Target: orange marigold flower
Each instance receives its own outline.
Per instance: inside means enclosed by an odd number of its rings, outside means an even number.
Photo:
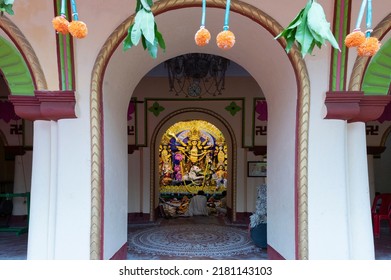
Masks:
[[[228,30],[224,30],[219,33],[216,38],[217,46],[222,49],[227,50],[233,47],[235,43],[235,37],[234,33]]]
[[[61,16],[56,16],[58,17],[53,18],[52,22],[53,26],[56,31],[65,35],[68,34],[69,31],[68,30],[69,23],[67,19],[65,17]]]
[[[380,48],[381,45],[378,39],[374,37],[369,37],[359,46],[357,48],[358,55],[361,56],[369,57],[375,55]]]
[[[68,28],[71,35],[76,38],[81,39],[86,37],[88,33],[87,25],[84,22],[80,21],[73,21],[69,24]]]
[[[346,36],[345,41],[345,43],[346,47],[350,48],[351,47],[357,47],[362,44],[365,40],[365,34],[357,29]]]
[[[205,27],[201,26],[199,30],[197,31],[195,35],[195,39],[196,45],[200,46],[204,46],[208,44],[211,38],[211,34],[210,33]]]

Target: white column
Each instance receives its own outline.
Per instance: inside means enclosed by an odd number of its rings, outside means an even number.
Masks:
[[[372,228],[370,208],[369,187],[368,171],[366,145],[365,124],[361,122],[348,124],[347,131],[348,169],[348,212],[350,251],[350,259],[370,260],[374,259],[374,248]]]
[[[23,193],[30,192],[31,188],[31,178],[32,158],[32,154],[29,150],[22,156],[16,156],[15,159],[14,183],[13,192],[16,193]],[[12,216],[20,216],[27,215],[27,205],[25,197],[14,197],[13,200],[13,211]]]
[[[50,126],[51,127],[50,136],[51,141],[50,142],[50,191],[47,195],[49,196],[48,223],[48,259],[55,259],[56,245],[56,239],[57,205],[57,194],[58,184],[57,180],[58,162],[58,129],[57,122],[51,121]]]
[[[56,204],[56,181],[56,149],[53,149],[53,145],[56,145],[56,137],[54,137],[57,131],[55,122],[41,121],[35,121],[34,126],[33,167],[31,183],[31,197],[30,216],[28,248],[27,259],[52,259],[54,252],[54,236],[55,226]]]

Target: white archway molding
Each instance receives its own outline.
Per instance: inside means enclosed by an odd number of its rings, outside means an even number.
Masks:
[[[275,95],[281,94],[281,77],[290,73],[289,80],[295,83],[287,83],[291,93],[295,95],[297,89],[297,107],[296,134],[295,179],[296,201],[298,217],[296,225],[296,236],[298,247],[295,258],[302,259],[308,259],[307,191],[309,106],[310,96],[309,79],[306,66],[299,51],[295,47],[287,56],[284,51],[285,41],[281,39],[277,43],[273,38],[282,31],[282,27],[272,18],[255,7],[240,1],[234,1],[231,7],[231,21],[238,20],[237,30],[247,30],[248,26],[255,26],[261,36],[251,36],[238,42],[232,52],[226,53],[226,57],[239,63],[250,72],[265,91]],[[97,58],[93,69],[91,81],[90,109],[91,141],[91,236],[90,255],[91,259],[102,259],[102,250],[101,229],[103,222],[102,211],[103,207],[102,198],[104,185],[103,136],[104,119],[103,112],[103,81],[108,82],[105,76],[106,68],[115,67],[108,65],[115,56],[128,58],[121,64],[133,64],[125,69],[132,69],[128,72],[121,70],[129,75],[127,78],[128,82],[127,92],[121,92],[119,98],[126,96],[128,102],[130,98],[129,91],[135,88],[135,82],[150,69],[165,59],[188,52],[199,51],[190,40],[183,38],[186,29],[185,24],[192,19],[197,22],[194,26],[198,26],[199,17],[198,12],[196,17],[192,16],[180,26],[176,24],[166,27],[171,37],[165,38],[167,42],[172,42],[173,47],[168,46],[168,52],[155,61],[145,60],[148,55],[138,47],[126,53],[119,53],[118,48],[127,33],[127,29],[133,21],[134,15],[125,20],[111,35],[106,41]],[[159,20],[169,16],[178,23],[177,15],[193,10],[185,9],[201,5],[201,0],[174,1],[156,2],[152,10]],[[208,1],[208,6],[218,8],[215,12],[223,14],[225,7],[225,0],[218,1]],[[272,71],[277,74],[274,81],[268,81],[269,88],[265,86],[266,77],[261,75],[262,71]],[[281,46],[278,50],[275,61],[271,58],[271,49],[275,50],[279,42]],[[204,51],[217,54],[218,50],[211,46]],[[259,49],[263,44],[268,47],[261,53]],[[246,40],[252,40],[251,48],[245,44]],[[291,67],[282,67],[276,62],[283,61],[282,65],[291,65]],[[158,27],[163,30],[166,26],[160,22]],[[268,70],[262,69],[261,64],[267,65]],[[284,70],[286,73],[280,73],[276,69]],[[178,28],[179,32],[172,31],[174,27]],[[222,29],[219,23],[217,30]],[[195,35],[191,34],[190,39]]]

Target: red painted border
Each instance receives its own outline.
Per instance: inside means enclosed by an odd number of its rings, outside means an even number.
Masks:
[[[278,253],[279,252],[274,249],[274,248],[269,245],[267,245],[267,249],[268,259],[271,260],[286,260],[282,255]]]
[[[127,258],[127,252],[128,244],[127,242],[109,259],[112,260],[126,260]]]

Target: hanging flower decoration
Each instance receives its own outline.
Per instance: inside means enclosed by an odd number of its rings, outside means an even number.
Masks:
[[[234,46],[235,42],[235,37],[234,33],[229,30],[229,22],[230,4],[230,0],[227,0],[226,7],[225,16],[225,20],[223,30],[217,35],[216,40],[217,46],[222,49],[226,50],[230,49]]]
[[[153,4],[153,0],[137,0],[136,7],[136,15],[133,24],[129,27],[127,36],[123,42],[123,50],[125,51],[138,44],[141,40],[144,50],[148,50],[149,53],[152,58],[157,58],[158,48],[159,47],[165,51],[166,46],[162,34],[158,30],[151,8]]]
[[[61,15],[54,18],[52,22],[54,29],[59,33],[65,35],[69,33],[74,37],[80,39],[85,38],[88,33],[87,25],[83,22],[78,20],[78,14],[75,0],[71,0],[72,11],[73,21],[69,22],[66,18],[66,14],[65,13],[67,0],[62,0],[61,3],[61,12],[60,10]]]
[[[357,47],[357,54],[362,57],[369,57],[373,56],[377,53],[380,48],[381,44],[377,38],[371,37],[372,29],[372,0],[363,0],[360,9],[355,28],[351,33],[346,36],[345,41],[345,46],[349,48],[353,47]],[[360,28],[366,6],[367,6],[366,21],[366,27],[367,29],[365,33],[361,32],[361,28]]]
[[[198,47],[199,46],[204,46],[208,44],[211,38],[211,35],[209,31],[203,26],[201,26],[199,30],[196,32],[195,37],[195,41]]]
[[[355,29],[354,31],[347,35],[345,39],[345,43],[346,47],[350,48],[351,47],[357,47],[362,44],[365,40],[365,34],[359,29]]]
[[[218,34],[216,39],[217,45],[218,47],[222,49],[227,50],[233,47],[235,43],[235,37],[234,33],[229,30],[223,30]]]
[[[9,14],[10,15],[14,15],[13,6],[14,0],[0,0],[0,12],[2,16],[4,13],[5,12]]]
[[[282,37],[286,39],[287,43],[286,48],[286,52],[289,52],[296,41],[303,57],[307,54],[311,54],[315,46],[320,48],[324,45],[326,41],[329,41],[332,46],[337,49],[340,50],[338,43],[330,29],[330,24],[327,20],[322,6],[314,0],[309,0],[305,8],[301,10],[295,18],[275,39]]]
[[[54,28],[57,32],[62,34],[65,35],[69,33],[68,29],[69,23],[69,22],[64,15],[60,15],[62,16],[58,16],[53,19],[52,22]]]
[[[206,0],[203,0],[202,3],[202,13],[201,24],[200,29],[196,32],[195,37],[195,41],[197,46],[204,46],[208,44],[211,38],[211,34],[210,33],[205,27],[206,7]]]
[[[357,51],[359,56],[366,57],[370,57],[376,54],[377,52],[380,48],[380,43],[377,38],[373,37],[367,37],[364,42],[357,47]]]
[[[70,23],[68,27],[69,32],[72,36],[76,38],[81,39],[86,37],[88,33],[88,30],[86,25],[84,22],[76,20],[75,20],[71,22]]]

